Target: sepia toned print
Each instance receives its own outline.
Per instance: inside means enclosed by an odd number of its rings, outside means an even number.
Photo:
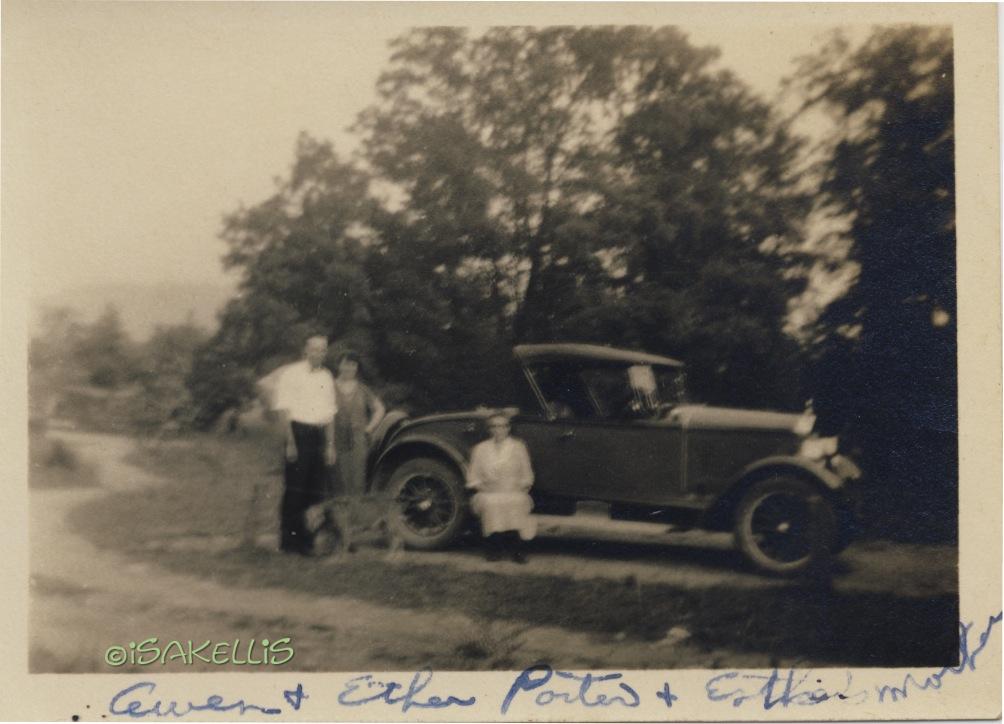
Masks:
[[[8,541],[25,602],[9,607],[19,657],[7,664],[29,692],[54,673],[66,692],[54,701],[31,694],[3,710],[30,718],[426,720],[872,719],[1000,715],[1000,428],[998,196],[993,8],[941,6],[481,5],[237,3],[219,4],[10,3],[4,7],[4,334],[18,342],[27,375],[8,374],[13,399],[26,403],[11,439]]]

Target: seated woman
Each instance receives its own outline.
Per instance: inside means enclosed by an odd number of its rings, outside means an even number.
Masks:
[[[533,484],[534,478],[527,449],[522,441],[510,436],[510,420],[505,414],[497,413],[487,419],[490,437],[473,448],[466,486],[476,491],[471,502],[472,509],[481,521],[482,532],[487,542],[486,558],[498,561],[507,551],[516,563],[526,563],[523,541],[532,539],[536,533],[536,522],[531,513],[534,504],[528,493]]]

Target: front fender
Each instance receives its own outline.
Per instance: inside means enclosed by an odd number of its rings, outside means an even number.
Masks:
[[[756,461],[745,468],[730,481],[730,489],[744,479],[771,468],[786,469],[796,469],[816,479],[828,489],[835,492],[842,491],[846,488],[846,481],[821,464],[802,457],[787,455],[777,455]]]
[[[750,485],[774,472],[793,474],[809,479],[819,486],[832,501],[836,503],[839,510],[849,514],[852,520],[855,516],[855,486],[849,486],[848,481],[826,468],[823,464],[794,455],[776,455],[754,461],[731,479],[725,493],[714,502],[704,517],[704,525],[713,530],[729,530],[732,526],[735,509]]]
[[[429,453],[437,453],[448,458],[460,471],[465,479],[468,466],[466,458],[457,446],[441,437],[430,435],[405,433],[390,442],[386,448],[380,451],[374,463],[373,469],[379,472],[388,461],[400,456],[410,456],[407,452],[409,448],[415,450],[416,454]]]

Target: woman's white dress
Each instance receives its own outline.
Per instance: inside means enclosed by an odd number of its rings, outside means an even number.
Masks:
[[[536,534],[536,521],[531,514],[533,503],[528,493],[534,481],[529,455],[525,444],[519,439],[508,437],[499,444],[492,438],[477,445],[473,448],[466,486],[477,491],[471,502],[472,509],[481,521],[483,535],[509,531],[518,531],[522,540],[531,540]]]

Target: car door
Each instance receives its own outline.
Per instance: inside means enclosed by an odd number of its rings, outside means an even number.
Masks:
[[[550,364],[531,369],[531,381],[545,399],[544,416],[525,418],[520,424],[520,435],[527,440],[538,481],[537,492],[556,496],[607,501],[662,504],[681,494],[683,435],[680,425],[644,416],[640,419],[628,419],[631,407],[624,404],[634,399],[637,390],[633,388],[628,368],[621,366],[589,367]]]
[[[592,424],[582,437],[589,466],[588,485],[591,498],[603,501],[658,505],[665,504],[679,498],[682,493],[683,449],[684,440],[682,428],[678,424],[659,421],[637,420],[608,420]]]
[[[519,417],[514,422],[514,435],[526,441],[535,475],[535,493],[553,496],[586,499],[592,499],[603,493],[605,462],[597,451],[605,431],[601,428],[584,421],[569,419],[550,420],[543,417]]]
[[[535,473],[537,492],[560,497],[657,505],[668,504],[682,496],[683,449],[684,439],[680,425],[675,423],[640,421],[595,421],[518,418],[513,432],[527,443]]]
[[[597,483],[595,446],[598,430],[587,423],[595,414],[595,409],[581,380],[576,366],[560,360],[544,362],[525,369],[526,379],[539,404],[535,409],[517,417],[512,433],[527,443],[535,473],[535,494],[560,498],[590,498],[596,493]]]
[[[594,460],[592,489],[595,498],[612,502],[623,502],[659,504],[668,502],[679,495],[682,487],[683,455],[683,430],[677,423],[666,420],[661,412],[658,383],[651,366],[642,365],[612,365],[585,367],[580,371],[580,378],[596,412],[590,453]]]

